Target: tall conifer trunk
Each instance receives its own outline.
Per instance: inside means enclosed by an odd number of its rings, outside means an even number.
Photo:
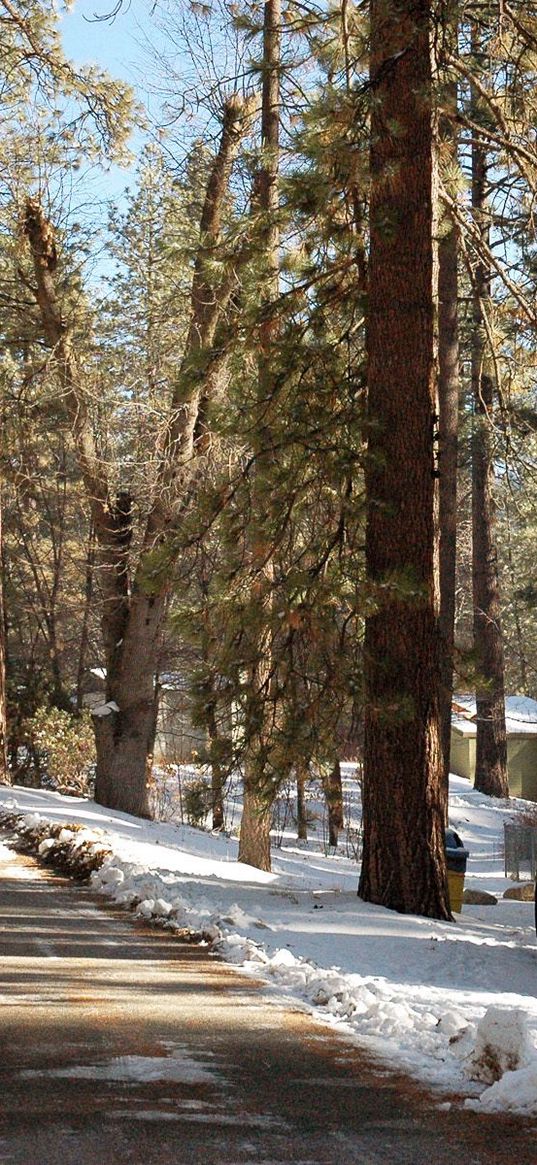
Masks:
[[[477,716],[475,788],[494,797],[509,797],[505,716],[504,661],[495,523],[494,484],[494,379],[484,331],[486,306],[490,299],[490,269],[486,257],[490,241],[490,214],[487,204],[487,159],[484,147],[475,142],[472,149],[472,209],[482,245],[474,274],[473,301],[472,358],[473,423],[472,428],[472,561],[475,661],[477,672],[476,696]],[[474,49],[479,49],[474,37]]]
[[[458,238],[456,228],[452,224],[439,244],[439,427],[440,440],[439,451],[440,490],[439,494],[440,536],[440,596],[441,678],[441,721],[444,782],[447,791],[449,778],[453,681],[457,524],[457,466],[459,398],[458,288]]]
[[[254,446],[255,459],[250,537],[250,565],[253,581],[251,594],[253,610],[252,626],[249,630],[250,656],[245,721],[246,743],[243,780],[243,812],[240,831],[239,860],[264,870],[271,869],[270,842],[272,803],[278,782],[278,774],[271,771],[270,742],[274,714],[271,697],[273,678],[271,619],[273,568],[270,525],[273,451],[271,425],[274,391],[274,347],[277,325],[271,310],[279,289],[279,149],[281,0],[265,0],[264,15],[262,81],[261,165],[257,178],[257,198],[261,221],[260,242],[265,279],[261,293],[261,325],[259,330],[258,401]]]
[[[363,794],[364,850],[359,892],[364,899],[402,912],[449,918],[443,839],[445,802],[441,752],[438,533],[437,431],[438,415],[435,304],[437,290],[436,251],[436,137],[432,95],[432,14],[430,2],[371,0],[371,133],[370,270],[368,335],[369,444],[366,479],[367,497],[366,564],[371,593],[378,607],[367,619],[365,642],[366,697]]]
[[[459,367],[458,274],[458,231],[453,221],[447,217],[439,245],[439,449],[440,591],[441,681],[441,722],[443,765],[445,788],[448,789],[450,757],[452,696],[453,686],[457,528],[457,475],[460,378]],[[446,122],[443,127],[444,145],[456,163],[457,148],[456,137],[451,127]],[[452,82],[446,96],[449,107],[455,111],[457,102],[457,85]]]
[[[331,769],[323,777],[323,790],[327,806],[328,818],[329,845],[335,848],[338,844],[339,835],[344,826],[343,796],[341,766],[340,761],[336,758]]]
[[[297,840],[307,840],[308,834],[308,823],[306,797],[306,786],[309,774],[307,765],[302,765],[298,764],[296,774],[296,780],[297,796],[296,800]]]

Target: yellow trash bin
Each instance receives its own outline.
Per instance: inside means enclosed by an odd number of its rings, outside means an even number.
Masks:
[[[450,904],[451,911],[457,913],[461,911],[462,905],[466,865],[469,853],[455,830],[448,828],[445,832],[445,846]]]
[[[464,875],[448,870],[448,884],[450,908],[452,912],[457,913],[461,911],[462,907],[464,884]]]

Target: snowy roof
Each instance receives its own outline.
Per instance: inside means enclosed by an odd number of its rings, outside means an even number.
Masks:
[[[188,682],[187,678],[183,673],[175,672],[169,673],[162,673],[159,678],[160,680],[160,686],[162,690],[186,690],[188,686]]]
[[[165,690],[180,690],[187,687],[187,680],[183,674],[178,672],[172,673],[163,673],[160,677],[160,687]],[[106,668],[102,667],[93,667],[89,669],[89,675],[100,681],[105,681],[107,676]]]
[[[537,701],[529,697],[515,695],[506,697],[505,701],[506,719],[506,731],[508,735],[537,735]],[[452,715],[452,724],[461,735],[470,737],[476,735],[476,702],[474,696],[465,694],[461,695],[457,694],[453,696]]]

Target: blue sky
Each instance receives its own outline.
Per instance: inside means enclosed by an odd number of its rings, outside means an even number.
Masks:
[[[128,0],[113,20],[96,21],[94,16],[103,16],[114,8],[114,0],[77,0],[73,9],[62,17],[62,34],[66,55],[75,60],[86,63],[95,63],[107,69],[113,74],[139,87],[143,56],[139,43],[143,38],[145,30],[150,30],[151,22],[145,0],[135,0],[129,5]]]
[[[73,62],[80,64],[95,64],[132,85],[143,105],[147,105],[149,98],[143,79],[148,70],[143,47],[144,38],[153,32],[148,0],[126,0],[117,16],[111,20],[96,20],[95,16],[104,16],[114,8],[116,0],[77,0],[72,10],[62,15],[61,28],[64,51]],[[125,188],[133,183],[133,168],[114,165],[105,172],[93,172],[83,183],[98,204],[110,200],[117,204],[122,202]],[[143,134],[134,132],[130,145],[134,155],[139,151],[143,142]],[[95,216],[104,222],[105,214]]]
[[[108,15],[116,5],[116,0],[76,0],[72,10],[62,15],[61,28],[64,51],[71,60],[80,64],[96,64],[114,76],[128,82],[134,89],[140,104],[151,113],[151,125],[158,125],[161,115],[160,99],[155,91],[159,80],[159,69],[154,60],[155,51],[164,58],[170,51],[170,43],[173,43],[172,57],[181,60],[180,49],[168,38],[166,33],[152,17],[153,0],[125,0],[118,14],[112,19],[94,19]],[[106,196],[117,198],[123,186],[132,180],[132,169],[124,171],[114,166],[107,176],[109,192]],[[135,131],[130,143],[133,154],[139,154],[147,134]]]
[[[107,222],[110,202],[121,209],[125,204],[125,188],[134,186],[136,161],[144,144],[154,133],[161,120],[161,105],[157,91],[161,72],[158,61],[161,55],[163,63],[163,88],[172,83],[166,73],[165,58],[170,57],[175,67],[179,64],[180,80],[192,74],[192,66],[187,55],[182,56],[180,35],[173,36],[173,17],[181,14],[180,0],[167,7],[165,2],[157,8],[158,21],[152,17],[153,0],[125,0],[116,16],[111,19],[101,19],[114,10],[117,0],[76,0],[71,10],[62,14],[60,27],[65,55],[76,64],[95,64],[132,86],[142,107],[150,110],[152,129],[135,129],[129,144],[133,157],[131,164],[125,167],[114,165],[104,169],[94,166],[75,177],[72,203],[74,215],[94,227],[95,254],[92,259],[97,275],[106,273],[109,267],[105,237],[98,232]],[[181,139],[181,124],[191,130],[198,117],[200,125],[205,124],[205,113],[197,113],[180,121],[177,138],[165,135],[165,141],[172,157],[181,160],[184,148]],[[170,31],[158,25],[164,22],[167,12],[171,18]]]

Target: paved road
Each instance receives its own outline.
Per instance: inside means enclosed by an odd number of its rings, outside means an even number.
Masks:
[[[361,1052],[299,1012],[269,1002],[261,987],[212,959],[207,953],[133,921],[118,909],[103,907],[91,893],[39,868],[31,858],[10,856],[0,849],[0,1162],[6,1165],[301,1165],[537,1165],[537,1127],[514,1121],[485,1118],[456,1109],[446,1112],[408,1081],[376,1070]]]

